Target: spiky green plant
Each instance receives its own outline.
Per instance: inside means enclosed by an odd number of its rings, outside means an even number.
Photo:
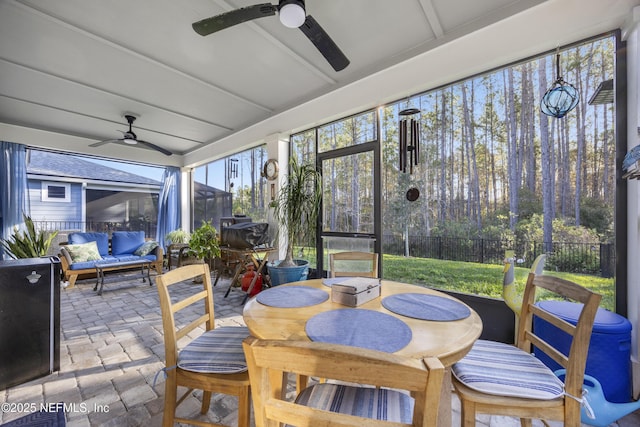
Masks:
[[[14,259],[25,258],[34,258],[46,256],[53,240],[58,233],[58,231],[49,232],[45,231],[36,231],[33,221],[28,215],[23,214],[23,218],[26,230],[21,232],[17,225],[14,229],[14,234],[7,239],[0,239],[0,244],[6,253]]]
[[[190,233],[187,231],[180,228],[170,232],[165,235],[165,240],[173,244],[188,243],[190,239]]]
[[[293,259],[293,248],[296,243],[303,240],[315,231],[319,211],[321,204],[321,176],[314,166],[309,164],[299,165],[294,155],[289,161],[289,172],[285,182],[280,189],[276,198],[271,204],[274,209],[274,215],[279,225],[279,232],[285,230],[288,242],[286,256],[284,260],[278,265],[282,267],[296,265]]]

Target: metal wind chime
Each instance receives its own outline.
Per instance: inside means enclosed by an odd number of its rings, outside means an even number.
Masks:
[[[413,173],[413,167],[418,165],[419,157],[419,149],[420,135],[419,122],[415,117],[421,111],[412,107],[399,112],[399,168],[403,173],[407,173],[407,166],[409,166],[409,174]]]
[[[238,177],[238,158],[229,158],[226,164],[226,190],[229,191],[235,186],[232,180]]]
[[[238,159],[234,158],[230,158],[229,164],[228,175],[230,180],[238,177]]]

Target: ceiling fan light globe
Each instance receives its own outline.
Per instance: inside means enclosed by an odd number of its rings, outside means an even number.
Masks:
[[[291,3],[286,4],[280,8],[279,13],[279,19],[283,25],[289,28],[299,28],[305,21],[306,17],[306,13],[304,7],[298,2],[296,1]]]
[[[131,129],[131,123],[133,122],[130,122],[130,127],[129,131],[125,132],[124,131],[123,139],[122,139],[124,143],[129,145],[133,145],[137,144],[137,136]]]

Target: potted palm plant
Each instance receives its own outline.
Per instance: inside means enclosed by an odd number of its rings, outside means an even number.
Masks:
[[[289,171],[286,180],[279,190],[275,199],[271,204],[274,209],[274,217],[279,225],[278,232],[281,237],[284,233],[287,240],[287,246],[285,259],[268,266],[269,273],[272,285],[276,285],[306,279],[309,270],[308,261],[302,260],[294,260],[293,254],[295,245],[304,240],[315,232],[318,215],[321,204],[321,176],[314,166],[309,164],[300,165],[293,155],[289,162]]]

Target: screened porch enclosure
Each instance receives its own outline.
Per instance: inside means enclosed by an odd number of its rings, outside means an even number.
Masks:
[[[219,232],[221,218],[232,216],[233,198],[233,194],[198,182],[194,182],[195,189],[193,202],[194,228],[199,227],[203,221],[211,221],[214,226]]]

